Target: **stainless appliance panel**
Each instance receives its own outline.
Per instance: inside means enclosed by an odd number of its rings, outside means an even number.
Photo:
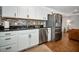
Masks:
[[[56,40],[55,39],[59,40],[59,39],[58,35],[59,35],[61,40],[62,36],[63,35],[57,34],[54,33],[59,32],[60,33],[61,32],[62,34],[62,15],[55,13],[52,14],[48,14],[48,20],[46,21],[46,25],[47,27],[51,27],[52,29],[51,28],[52,34],[51,32],[52,36],[52,40]]]
[[[39,44],[46,42],[47,42],[48,38],[48,29],[46,28],[41,28],[39,31]]]

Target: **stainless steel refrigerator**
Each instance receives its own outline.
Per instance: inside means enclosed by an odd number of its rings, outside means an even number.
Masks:
[[[47,27],[51,27],[52,28],[51,32],[53,33],[51,33],[52,37],[51,35],[52,40],[60,40],[62,37],[62,15],[60,14],[55,13],[51,14],[48,14],[48,20],[46,21],[46,25]]]

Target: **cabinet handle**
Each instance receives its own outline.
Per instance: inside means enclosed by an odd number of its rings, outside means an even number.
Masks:
[[[6,47],[8,48],[4,48],[7,50],[11,49],[13,47]]]
[[[5,35],[10,35],[10,33],[6,33]]]
[[[12,38],[7,38],[4,40],[10,40]]]

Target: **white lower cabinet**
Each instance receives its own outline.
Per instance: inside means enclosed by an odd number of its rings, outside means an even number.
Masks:
[[[38,44],[39,44],[39,30],[37,29],[29,29],[31,30],[19,31],[17,33],[18,45],[18,51],[22,51],[21,50],[29,48],[34,46]]]
[[[26,49],[29,48],[29,40],[28,40],[27,30],[23,31],[23,33],[20,33],[18,32],[19,33],[17,37],[18,38],[18,51],[24,50],[23,49]],[[25,33],[24,32],[25,32]],[[24,33],[24,34],[23,33]]]
[[[27,35],[23,35],[22,37],[17,36],[19,37],[18,44],[18,49],[19,51],[25,49],[29,48],[29,41],[27,37]]]
[[[20,51],[24,49],[26,49],[32,47],[36,45],[39,44],[39,29],[30,29],[30,30],[13,31],[13,32],[9,32],[9,34],[7,34],[8,32],[3,32],[4,34],[2,36],[0,36],[0,52],[16,52],[16,51]],[[12,33],[17,33],[13,35]],[[7,35],[5,35],[6,33]],[[12,34],[12,35],[11,34]],[[7,36],[8,35],[8,36]]]
[[[39,44],[39,30],[37,29],[33,29],[35,30],[30,30],[29,33],[28,37],[30,41],[30,43],[29,41],[30,47],[32,47],[38,44]]]
[[[0,47],[0,52],[13,52],[17,51],[18,47],[17,49],[17,41],[15,31],[8,31],[10,32],[1,32],[0,34],[2,33],[2,35],[0,35]]]

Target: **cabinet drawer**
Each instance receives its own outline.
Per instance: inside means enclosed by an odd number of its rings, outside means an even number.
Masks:
[[[0,47],[0,52],[16,52],[17,50],[17,44],[12,44],[14,45],[3,46],[5,47]]]
[[[0,37],[9,36],[15,35],[17,33],[15,32],[0,32]]]
[[[10,44],[12,44],[18,41],[16,40],[15,36],[10,36],[8,37],[0,37],[0,46],[4,46]]]
[[[38,44],[39,44],[39,30],[37,29],[33,29],[35,30],[31,30],[29,33],[28,37],[30,40],[30,44],[29,42],[30,47],[32,47]]]

